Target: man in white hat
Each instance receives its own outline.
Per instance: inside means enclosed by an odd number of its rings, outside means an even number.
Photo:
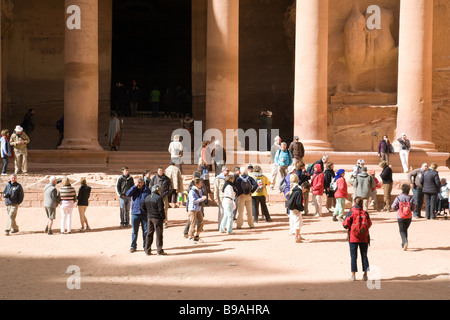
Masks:
[[[30,142],[30,139],[24,131],[23,133],[23,128],[18,125],[15,129],[11,137],[10,141],[10,145],[14,148],[15,158],[15,174],[21,174],[19,173],[27,174],[28,169],[27,158],[27,146]]]

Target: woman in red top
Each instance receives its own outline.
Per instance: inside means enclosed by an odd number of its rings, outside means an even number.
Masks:
[[[322,173],[322,169],[320,164],[315,164],[314,167],[314,174],[311,181],[311,190],[313,194],[313,199],[316,213],[315,216],[318,217],[322,216],[322,197],[324,193],[324,174]]]
[[[336,179],[337,189],[335,192],[334,196],[336,199],[336,205],[335,210],[333,214],[333,221],[338,221],[338,218],[342,221],[344,217],[345,212],[345,202],[348,196],[348,190],[347,183],[345,177],[345,170],[343,169],[338,170],[338,171],[336,175]]]

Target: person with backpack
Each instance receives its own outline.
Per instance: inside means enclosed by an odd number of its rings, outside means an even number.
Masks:
[[[416,205],[413,197],[409,196],[410,188],[409,184],[403,184],[401,188],[402,194],[396,197],[391,207],[393,210],[397,210],[397,216],[399,228],[400,233],[402,241],[402,247],[405,252],[408,247],[408,229],[410,226],[412,219],[413,213],[415,210]]]
[[[248,175],[248,169],[242,166],[241,171],[241,176],[238,177],[235,183],[236,188],[237,192],[238,202],[237,225],[237,229],[242,228],[243,224],[243,217],[244,207],[246,210],[247,218],[247,222],[250,228],[254,228],[254,224],[252,210],[252,200],[251,195],[258,187],[257,183],[253,178]]]
[[[363,199],[363,203],[364,209],[366,212],[368,210],[369,200],[370,197],[372,192],[372,189],[376,186],[374,178],[368,174],[366,165],[365,167],[364,165],[360,174],[356,176],[356,177],[353,182],[353,186],[355,194],[354,195],[355,198],[358,197]]]
[[[276,153],[274,161],[277,166],[278,170],[278,174],[281,182],[286,176],[286,171],[288,167],[292,165],[293,161],[291,152],[287,149],[287,145],[285,142],[281,143],[281,149]]]
[[[344,169],[339,169],[336,175],[335,181],[336,183],[336,190],[334,193],[334,195],[336,199],[336,205],[335,210],[333,214],[333,221],[338,221],[338,218],[342,220],[344,219],[345,202],[348,196],[348,190],[347,183],[345,177],[345,173],[346,173]]]
[[[322,197],[324,193],[324,174],[322,171],[320,164],[315,164],[314,167],[314,175],[312,176],[311,183],[311,190],[313,195],[313,199],[315,208],[315,217],[321,217],[322,215]]]
[[[367,271],[369,270],[368,249],[370,242],[370,235],[369,230],[372,225],[370,217],[367,211],[363,210],[363,199],[359,197],[356,197],[353,206],[347,215],[343,223],[343,227],[348,231],[348,239],[350,248],[351,264],[351,281],[356,281],[356,272],[358,272],[357,262],[358,252],[358,247],[361,254],[363,270],[364,273],[363,278],[364,282],[368,280]]]
[[[301,237],[300,233],[303,222],[302,216],[301,212],[304,211],[303,194],[305,185],[299,186],[299,180],[297,174],[290,175],[290,185],[291,189],[289,192],[288,198],[286,202],[286,206],[289,211],[290,234],[295,234],[295,242],[299,243],[305,240]]]
[[[330,190],[333,188],[330,188],[331,185],[336,177],[336,175],[334,169],[334,163],[330,162],[326,164],[326,169],[324,173],[324,191],[327,197],[326,205],[326,209],[328,213],[332,213],[330,209],[333,207],[336,208],[336,200],[334,196],[335,190]]]
[[[266,222],[271,222],[272,220],[269,213],[267,206],[266,201],[268,195],[266,187],[270,185],[269,179],[263,174],[262,175],[262,170],[260,166],[254,166],[254,172],[248,175],[253,178],[256,182],[257,186],[256,190],[252,194],[252,206],[253,210],[252,210],[254,222],[258,223],[259,209],[259,204],[261,204],[261,211],[265,218]]]

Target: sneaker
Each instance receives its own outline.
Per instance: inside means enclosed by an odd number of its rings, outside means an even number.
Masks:
[[[163,256],[167,255],[167,253],[163,251],[161,252],[156,254],[159,256]]]
[[[130,248],[129,252],[132,253],[136,252],[136,248]]]
[[[332,220],[336,222],[338,221],[337,217],[335,216],[333,216]]]
[[[9,232],[11,232],[9,230],[5,230],[5,236],[9,236]]]

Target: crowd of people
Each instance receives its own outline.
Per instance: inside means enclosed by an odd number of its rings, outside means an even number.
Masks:
[[[138,230],[142,230],[144,251],[148,255],[152,255],[152,244],[155,236],[157,255],[165,255],[163,247],[163,230],[169,226],[169,208],[185,207],[187,212],[186,226],[182,235],[192,243],[203,242],[200,237],[204,227],[204,209],[212,199],[218,207],[217,231],[231,235],[246,224],[251,228],[262,219],[270,223],[272,219],[267,204],[268,188],[276,189],[285,196],[286,213],[289,217],[289,235],[295,236],[295,242],[300,243],[305,241],[301,234],[304,216],[309,214],[310,197],[315,217],[324,217],[324,209],[332,216],[333,221],[341,221],[348,234],[351,252],[352,280],[355,280],[357,249],[362,253],[364,277],[367,278],[368,263],[367,252],[370,241],[369,229],[372,224],[368,213],[370,205],[377,211],[377,190],[383,188],[384,194],[383,211],[396,210],[403,249],[408,249],[408,230],[413,218],[422,218],[421,212],[425,200],[425,218],[434,219],[449,208],[449,186],[445,178],[440,179],[436,164],[423,164],[421,168],[414,170],[406,170],[408,183],[401,186],[402,193],[392,201],[393,173],[389,164],[390,144],[386,136],[380,142],[380,180],[375,175],[375,171],[368,169],[363,159],[358,160],[348,177],[344,169],[336,169],[327,155],[307,166],[303,161],[305,149],[297,136],[289,146],[277,136],[271,149],[272,176],[265,175],[259,165],[229,168],[222,157],[226,154],[219,143],[204,142],[199,152],[199,164],[186,191],[183,180],[180,153],[182,145],[176,136],[170,146],[171,163],[168,168],[159,167],[154,177],[149,170],[137,177],[131,176],[129,167],[124,167],[115,185],[120,207],[120,228],[132,228],[130,252],[137,252]],[[48,219],[44,232],[51,236],[57,207],[61,209],[61,234],[70,234],[72,230],[72,212],[76,206],[80,215],[81,231],[89,231],[90,227],[86,214],[92,189],[83,177],[77,193],[68,178],[51,177],[44,189],[44,209]],[[17,179],[18,167],[26,174],[26,166],[18,162],[15,173],[11,177],[3,192],[8,218],[5,235],[20,232],[16,220],[18,209],[24,198],[24,191]],[[12,149],[20,156],[20,147],[27,144],[27,138],[18,127],[9,141],[7,132],[2,132],[2,154],[9,155]],[[352,201],[352,208],[346,213],[346,201]],[[349,199],[349,185],[352,189],[353,198]]]

